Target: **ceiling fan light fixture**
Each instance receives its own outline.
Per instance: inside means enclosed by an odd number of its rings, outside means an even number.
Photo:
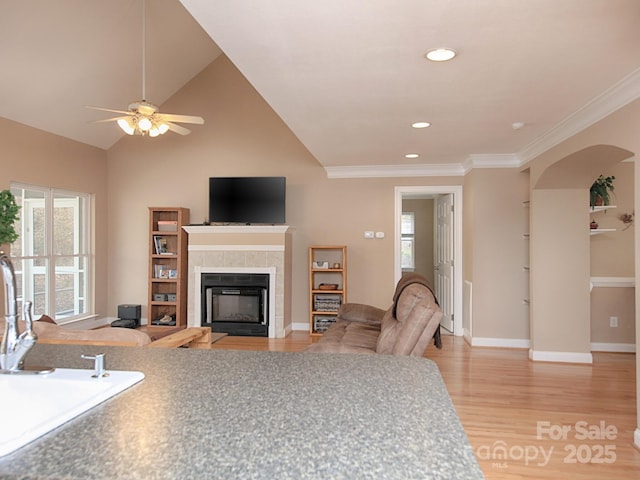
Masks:
[[[139,130],[143,132],[147,132],[152,128],[153,124],[151,120],[147,117],[143,116],[139,119],[138,124],[138,126]]]
[[[153,122],[152,126],[149,130],[148,133],[150,137],[156,137],[165,133],[169,130],[169,126],[162,122],[158,123],[157,122]]]
[[[134,135],[135,131],[135,125],[133,121],[133,118],[129,117],[127,118],[121,118],[117,120],[117,123],[122,130],[127,134],[130,135]]]
[[[447,48],[436,48],[438,49],[433,49],[427,52],[425,56],[427,59],[436,62],[440,62],[447,61],[453,59],[456,55],[455,50]]]

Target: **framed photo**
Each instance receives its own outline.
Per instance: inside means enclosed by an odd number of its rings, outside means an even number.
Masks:
[[[178,278],[178,274],[177,270],[169,270],[168,273],[168,278],[172,279],[176,279]]]
[[[169,273],[170,271],[168,266],[167,265],[155,264],[154,267],[155,278],[169,279]]]

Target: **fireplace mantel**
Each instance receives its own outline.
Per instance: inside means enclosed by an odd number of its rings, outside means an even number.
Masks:
[[[283,338],[292,330],[291,311],[291,227],[283,225],[192,225],[183,227],[188,234],[189,268],[187,326],[200,326],[201,318],[201,293],[197,287],[200,283],[200,274],[205,271],[223,272],[227,268],[229,272],[250,271],[261,272],[265,271],[276,272],[269,277],[275,280],[274,285],[270,285],[274,300],[270,309],[269,338]]]
[[[265,233],[282,234],[292,231],[291,227],[287,225],[237,225],[191,225],[185,226],[182,228],[190,234],[207,234],[211,233],[224,234],[233,234],[237,233],[248,234]]]

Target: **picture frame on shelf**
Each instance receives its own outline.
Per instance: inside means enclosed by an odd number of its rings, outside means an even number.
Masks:
[[[172,269],[168,271],[168,278],[171,279],[177,279],[178,277],[178,271]]]
[[[156,264],[155,266],[154,264],[154,270],[155,278],[162,279],[168,279],[170,270],[168,266],[160,264]]]

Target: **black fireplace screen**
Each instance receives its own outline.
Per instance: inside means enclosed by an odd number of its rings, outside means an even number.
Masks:
[[[233,335],[268,336],[268,296],[269,274],[202,274],[202,325],[211,327],[213,332],[224,332]]]

